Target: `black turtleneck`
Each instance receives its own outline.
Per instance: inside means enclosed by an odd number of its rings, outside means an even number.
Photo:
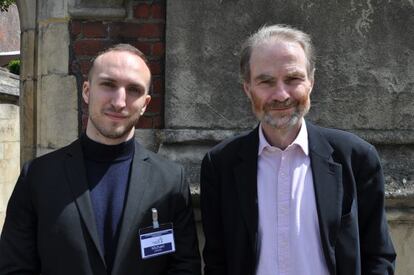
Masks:
[[[94,211],[100,243],[101,247],[105,254],[105,261],[110,275],[114,258],[120,230],[120,223],[123,212],[129,177],[132,160],[134,153],[134,138],[117,145],[107,145],[96,142],[92,140],[84,134],[80,138],[83,150],[86,167],[86,170],[92,204]]]

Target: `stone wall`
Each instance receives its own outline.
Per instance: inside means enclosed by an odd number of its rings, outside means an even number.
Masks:
[[[240,0],[195,1],[189,0],[167,1],[165,129],[160,135],[161,143],[159,152],[185,164],[188,172],[188,179],[197,198],[200,161],[204,153],[212,146],[221,140],[252,128],[257,124],[248,101],[241,88],[238,77],[239,50],[241,42],[250,34],[265,24],[283,23],[295,26],[311,34],[317,51],[316,79],[311,98],[312,104],[308,119],[320,125],[348,130],[357,134],[375,145],[379,152],[386,177],[387,207],[388,218],[398,255],[398,275],[411,274],[414,269],[411,252],[414,247],[414,202],[414,96],[414,29],[405,27],[414,25],[414,6],[412,1],[332,1],[312,0],[308,1]]]
[[[20,142],[19,119],[19,107],[18,103],[19,89],[19,81],[18,76],[8,73],[0,69],[0,176],[0,227],[2,229],[7,203],[14,186],[20,170],[19,160],[20,156]]]

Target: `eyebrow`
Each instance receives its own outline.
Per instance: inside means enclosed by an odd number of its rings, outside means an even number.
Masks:
[[[272,76],[267,74],[260,74],[253,79],[256,81],[260,81],[272,80],[276,79]]]
[[[109,77],[105,77],[107,76],[99,77],[98,75],[98,80],[101,81],[107,81],[112,83],[116,83],[117,81],[116,79]],[[139,83],[135,82],[136,83],[131,83],[126,86],[131,87],[135,87],[141,89],[145,91],[146,90],[145,86]]]

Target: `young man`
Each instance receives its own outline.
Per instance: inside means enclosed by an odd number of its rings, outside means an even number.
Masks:
[[[0,241],[0,274],[40,274],[44,275],[105,274],[123,275],[136,274],[200,274],[201,269],[189,188],[185,183],[182,167],[166,160],[145,149],[134,140],[135,126],[139,118],[143,114],[151,99],[149,92],[151,76],[145,57],[138,49],[126,44],[119,44],[99,54],[93,62],[88,79],[84,84],[82,96],[89,108],[89,118],[85,134],[68,146],[33,160],[24,166],[8,205],[5,222]],[[148,244],[152,236],[157,245]]]
[[[253,111],[260,122],[259,126],[250,133],[225,141],[214,148],[203,159],[201,174],[201,200],[202,220],[206,241],[204,251],[205,275],[224,274],[231,275],[236,274],[277,275],[342,274],[346,275],[393,274],[395,254],[388,231],[384,208],[384,180],[378,156],[373,146],[350,133],[316,126],[303,119],[310,107],[310,96],[314,82],[314,56],[310,36],[289,26],[275,25],[262,28],[245,42],[241,52],[241,73],[245,92],[252,104]]]

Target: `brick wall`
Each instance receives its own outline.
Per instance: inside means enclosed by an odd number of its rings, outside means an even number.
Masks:
[[[81,88],[91,64],[92,57],[98,52],[111,45],[119,43],[127,43],[131,44],[139,49],[148,57],[153,78],[151,92],[152,100],[144,116],[140,118],[137,128],[163,128],[164,84],[165,20],[165,0],[153,1],[133,1],[128,12],[128,18],[122,21],[107,21],[87,19],[72,19],[69,25],[71,37],[70,52],[70,73],[76,76],[79,96],[81,94]],[[87,106],[83,101],[81,95],[79,105],[81,111],[79,119],[82,130],[86,129],[87,115]]]

